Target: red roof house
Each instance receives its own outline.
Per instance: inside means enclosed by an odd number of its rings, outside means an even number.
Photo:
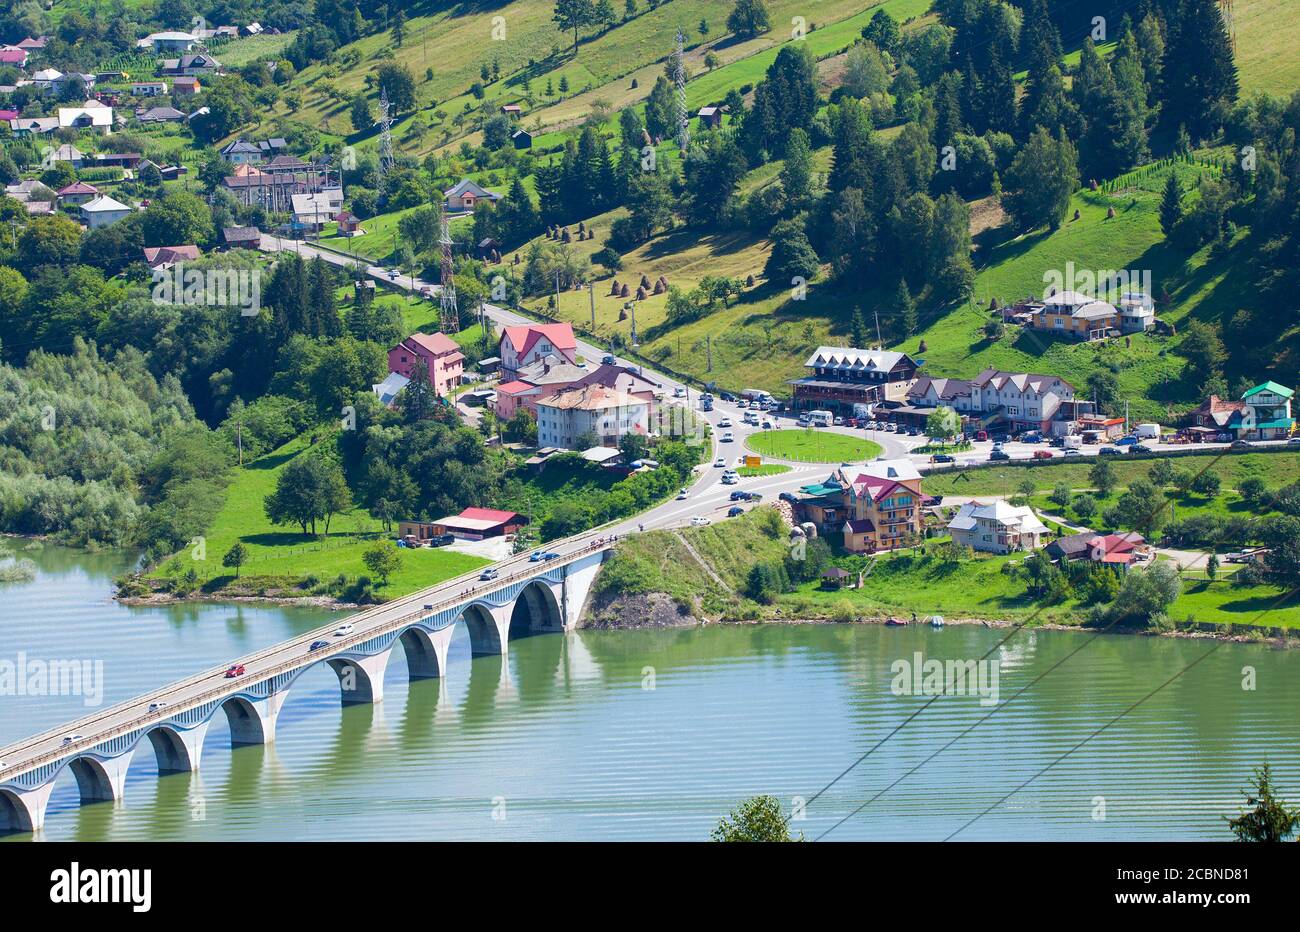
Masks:
[[[79,181],[59,189],[56,193],[59,200],[71,204],[80,204],[88,202],[99,194],[98,189],[87,183]]]
[[[195,245],[179,245],[181,246],[147,247],[143,250],[145,261],[149,268],[153,270],[169,268],[181,260],[197,260],[200,256],[199,248]]]
[[[480,507],[467,507],[458,515],[446,517],[433,522],[435,534],[451,534],[457,537],[474,540],[514,533],[527,523],[527,518],[514,512]]]
[[[456,343],[442,333],[426,334],[418,332],[408,336],[388,352],[389,371],[414,379],[418,360],[423,362],[427,371],[429,381],[438,397],[444,397],[460,384],[465,357]]]
[[[561,357],[569,363],[576,363],[577,352],[576,339],[570,323],[552,323],[504,327],[500,340],[500,350],[501,368],[504,379],[513,378],[518,370],[550,354]]]

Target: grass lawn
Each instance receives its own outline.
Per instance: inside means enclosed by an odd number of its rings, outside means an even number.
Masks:
[[[273,492],[280,472],[292,460],[308,451],[308,440],[301,437],[237,470],[226,494],[226,501],[205,537],[205,560],[192,560],[190,551],[181,551],[173,561],[165,561],[153,576],[178,576],[193,567],[203,583],[234,575],[220,564],[223,556],[237,540],[242,542],[250,554],[240,573],[243,578],[266,577],[271,585],[292,584],[312,575],[326,582],[342,574],[352,578],[369,574],[361,558],[364,550],[383,535],[381,524],[360,507],[334,517],[329,534],[319,538],[301,534],[296,526],[273,525],[265,515],[262,501]],[[443,548],[402,549],[402,566],[386,586],[377,586],[377,594],[388,599],[422,589],[471,570],[489,561]]]
[[[775,430],[752,434],[746,441],[746,446],[760,454],[781,459],[803,462],[836,463],[858,460],[870,460],[881,454],[881,447],[872,441],[828,431],[810,428],[801,429]]]
[[[784,464],[768,463],[757,466],[747,466],[737,467],[736,473],[742,477],[758,477],[775,475],[784,473],[790,471],[791,467]]]
[[[1268,627],[1300,628],[1300,594],[1292,593],[1288,600],[1280,601],[1286,593],[1282,588],[1271,586],[1239,586],[1221,578],[1213,582],[1203,579],[1185,581],[1182,594],[1169,611],[1170,617],[1176,621],[1191,620],[1202,623],[1245,625]]]
[[[1033,480],[1038,491],[1049,492],[1059,484],[1066,484],[1072,489],[1087,489],[1093,487],[1088,477],[1092,462],[1072,462],[1058,459],[1043,465],[1009,467],[1005,464],[926,475],[924,482],[927,495],[987,495],[1014,494],[1019,483],[1026,479]],[[1300,474],[1300,452],[1285,451],[1278,453],[1233,453],[1220,455],[1212,470],[1220,475],[1224,489],[1236,489],[1244,478],[1253,476],[1261,478],[1271,487],[1275,488],[1295,481]],[[1111,461],[1118,486],[1126,486],[1133,478],[1146,477],[1154,463],[1152,459],[1135,460],[1115,456]],[[1203,468],[1210,457],[1191,456],[1175,458],[1175,465],[1192,469]]]

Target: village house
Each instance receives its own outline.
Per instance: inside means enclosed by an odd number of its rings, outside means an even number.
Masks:
[[[254,144],[246,141],[241,138],[225,145],[218,150],[222,158],[233,165],[250,164],[261,160],[261,150]]]
[[[363,232],[360,226],[360,219],[349,210],[343,210],[336,214],[333,218],[337,226],[337,232],[341,235],[346,235],[348,236],[357,235]]]
[[[1034,329],[1067,335],[1074,339],[1090,341],[1104,339],[1119,327],[1119,313],[1113,305],[1074,291],[1064,291],[1044,298],[1042,310],[1032,317]]]
[[[130,88],[130,92],[133,96],[144,97],[148,97],[165,96],[168,92],[168,86],[166,82],[158,81],[154,82],[141,82],[133,83]]]
[[[81,215],[84,223],[92,230],[112,224],[130,215],[133,209],[106,195],[102,195],[80,206]]]
[[[154,247],[144,247],[143,252],[146,265],[152,270],[168,269],[178,262],[188,260],[197,260],[201,254],[197,245],[182,245],[178,246]]]
[[[470,179],[463,179],[444,193],[446,208],[449,212],[473,212],[476,203],[480,200],[488,200],[494,202],[500,199],[501,195],[487,190]]]
[[[177,96],[188,96],[198,94],[202,89],[201,80],[196,76],[178,76],[173,80],[172,87],[172,93]]]
[[[67,162],[77,169],[83,167],[84,161],[84,157],[82,152],[72,144],[66,143],[57,148],[50,156],[51,161],[56,162]]]
[[[22,69],[26,67],[29,55],[28,50],[12,46],[0,49],[0,66],[10,66]]]
[[[522,107],[517,104],[505,104],[500,107],[500,112],[514,119],[518,119],[522,114]]]
[[[93,167],[100,168],[113,168],[134,169],[142,163],[144,157],[138,152],[130,152],[126,153],[96,153],[93,157]]]
[[[971,503],[963,504],[947,527],[954,543],[968,546],[980,551],[1002,554],[1018,551],[1031,551],[1039,548],[1048,530],[1029,506],[1016,506],[1000,500],[987,504]]]
[[[156,123],[179,122],[184,121],[186,116],[183,112],[169,106],[159,106],[137,112],[137,120],[142,123]]]
[[[589,385],[584,387],[567,389],[537,402],[538,440],[540,444],[571,449],[591,445],[617,447],[623,436],[631,433],[649,435],[649,405],[643,400],[618,390],[599,385]],[[585,437],[594,437],[594,444],[579,443]]]
[[[1284,439],[1291,435],[1295,423],[1291,408],[1294,391],[1270,380],[1245,391],[1240,400],[1224,400],[1213,394],[1189,414],[1187,420],[1196,432],[1213,432],[1213,437],[1207,433],[1206,440],[1221,437],[1246,440]]]
[[[80,205],[88,202],[99,195],[98,189],[87,183],[79,181],[62,188],[57,192],[58,201],[65,205]]]
[[[1115,534],[1102,534],[1091,530],[1061,537],[1046,545],[1045,551],[1050,558],[1062,562],[1084,559],[1094,562],[1127,568],[1146,561],[1151,557],[1151,549],[1143,537],[1136,532],[1126,532]]]
[[[178,59],[169,59],[163,60],[156,73],[161,76],[200,76],[220,74],[222,66],[218,60],[206,53],[199,53],[183,56]]]
[[[1005,420],[1015,430],[1030,429],[1049,432],[1063,402],[1075,401],[1075,390],[1071,384],[1055,376],[1027,373],[1012,373],[990,368],[985,370],[971,380],[971,410],[980,413],[985,419],[994,418]]]
[[[612,364],[604,364],[594,369],[573,365],[554,355],[549,355],[519,370],[514,380],[498,385],[493,409],[499,418],[509,421],[521,407],[536,418],[538,401],[568,389],[596,385],[617,389],[644,401],[649,405],[649,416],[653,418],[657,386],[631,368]]]
[[[697,116],[703,129],[716,129],[721,126],[722,118],[722,108],[718,106],[706,106],[699,109]]]
[[[855,404],[874,404],[886,401],[902,401],[917,378],[917,363],[906,353],[875,349],[867,350],[821,346],[803,363],[810,375],[789,382],[793,387],[793,407],[798,410],[828,410],[852,417]]]
[[[431,522],[401,521],[398,525],[398,536],[410,543],[419,543],[448,534],[465,540],[480,540],[514,534],[529,522],[527,517],[511,511],[469,506],[457,515],[449,516]]]
[[[1121,297],[1118,309],[1119,317],[1119,326],[1122,333],[1142,333],[1155,327],[1155,311],[1154,300],[1148,295],[1142,292],[1125,292]]]
[[[409,379],[414,378],[417,370],[417,362],[422,361],[426,369],[429,382],[436,396],[445,398],[461,382],[465,357],[456,343],[443,333],[426,334],[417,332],[409,336],[388,351],[389,371],[399,374]]]
[[[258,227],[227,227],[222,229],[222,238],[226,248],[237,248],[258,249],[262,235]]]
[[[399,394],[404,390],[411,380],[399,373],[390,372],[382,382],[372,384],[372,391],[383,406],[388,407],[393,407]]]
[[[88,129],[103,134],[112,133],[114,118],[113,108],[105,106],[97,101],[88,101],[84,106],[71,108],[63,107],[58,108],[57,113],[60,129]]]
[[[199,43],[199,37],[186,32],[174,31],[166,31],[151,34],[137,41],[136,45],[138,49],[156,52],[191,52]]]
[[[882,459],[869,462],[864,466],[840,467],[821,482],[802,487],[793,505],[796,522],[811,522],[823,533],[842,533],[844,549],[857,553],[872,553],[908,545],[919,539],[923,533],[922,478],[915,465],[905,459]]]
[[[336,194],[336,189],[291,195],[292,219],[291,226],[296,230],[318,232],[331,219],[336,215],[341,206],[341,192]]]
[[[533,138],[531,133],[523,129],[517,129],[511,134],[511,139],[515,149],[520,150],[531,149]]]
[[[572,364],[577,363],[577,344],[572,327],[569,323],[553,323],[510,326],[503,328],[499,341],[499,354],[503,381],[513,381],[521,369],[550,355]]]

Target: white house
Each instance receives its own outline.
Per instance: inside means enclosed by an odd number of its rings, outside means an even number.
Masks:
[[[1002,554],[1014,551],[1032,551],[1042,546],[1042,537],[1049,531],[1029,506],[1014,506],[1001,500],[988,504],[969,503],[962,505],[948,527],[954,543],[964,544],[976,550]]]
[[[550,355],[571,364],[577,364],[577,343],[572,327],[569,323],[553,323],[512,326],[504,327],[499,342],[499,354],[503,382],[515,378],[519,370]]]
[[[131,207],[127,206],[106,195],[102,195],[80,207],[81,216],[89,229],[95,229],[112,224],[130,215],[132,211]]]
[[[487,190],[470,179],[463,179],[444,193],[447,210],[455,212],[473,212],[476,203],[480,200],[498,201],[502,195]]]
[[[1126,292],[1121,296],[1118,309],[1121,333],[1143,332],[1153,328],[1155,324],[1155,311],[1154,302],[1150,295],[1143,292]]]
[[[579,438],[591,434],[598,446],[617,447],[621,438],[628,433],[648,434],[649,404],[644,400],[615,389],[595,384],[560,392],[537,401],[538,442],[542,445],[573,449],[579,448]]]
[[[970,382],[971,410],[988,414],[999,414],[1017,428],[1028,428],[1047,431],[1063,402],[1075,400],[1074,386],[1057,376],[1026,373],[1013,373],[987,368]]]
[[[114,120],[113,108],[96,103],[93,107],[88,101],[87,105],[79,107],[60,107],[57,112],[60,129],[92,129],[101,133],[111,133]]]

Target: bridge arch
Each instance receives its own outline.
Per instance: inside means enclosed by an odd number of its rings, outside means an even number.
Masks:
[[[155,753],[159,774],[198,770],[198,752],[182,736],[179,730],[168,724],[161,724],[147,732],[147,737]]]
[[[241,695],[235,695],[224,700],[221,706],[228,720],[232,746],[264,744],[273,740],[272,723],[268,724],[250,699]]]
[[[528,583],[519,594],[512,608],[508,631],[511,640],[545,632],[562,631],[564,627],[562,610],[550,586],[539,580],[535,580]]]
[[[23,800],[17,793],[8,788],[0,787],[0,832],[15,832],[30,833],[36,830],[38,816]]]
[[[104,761],[91,756],[81,756],[73,758],[69,761],[68,766],[76,781],[82,803],[105,800],[109,801],[120,798],[123,780],[134,752],[134,747],[117,757]]]
[[[471,655],[475,657],[482,656],[501,655],[505,650],[508,631],[503,631],[494,612],[486,604],[475,602],[465,607],[462,614],[470,639]]]
[[[365,704],[381,701],[383,693],[383,677],[390,651],[386,650],[381,654],[360,658],[334,657],[325,662],[334,670],[339,680],[343,705]]]
[[[419,625],[413,625],[403,631],[398,638],[406,658],[410,679],[416,679],[442,677],[446,675],[446,648],[445,643],[449,638],[450,630],[445,636],[440,632],[431,632]]]

